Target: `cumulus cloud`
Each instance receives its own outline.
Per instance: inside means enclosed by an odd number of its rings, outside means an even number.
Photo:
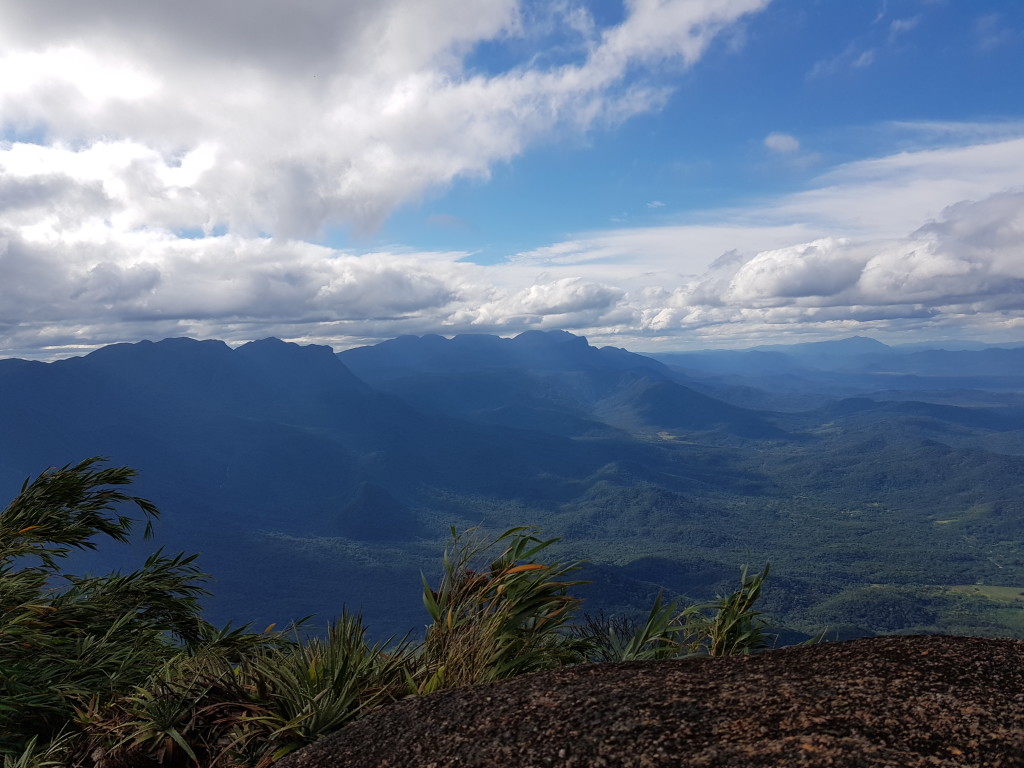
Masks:
[[[644,321],[652,332],[663,334],[690,328],[708,339],[727,340],[735,334],[749,339],[779,324],[801,324],[804,328],[834,332],[857,327],[885,333],[926,324],[934,328],[964,324],[990,334],[1006,327],[1016,327],[1024,313],[1024,261],[1018,255],[1024,232],[1024,190],[1000,192],[978,201],[963,201],[947,208],[939,218],[898,239],[866,241],[826,238],[744,256],[734,251],[715,262],[704,275],[659,297],[663,305],[643,308]]]
[[[838,167],[820,177],[812,189],[748,208],[704,212],[688,223],[587,233],[486,266],[472,263],[465,252],[345,252],[292,239],[226,234],[187,238],[161,228],[119,230],[108,219],[117,188],[77,187],[67,178],[89,174],[72,165],[65,175],[4,176],[0,192],[14,202],[3,215],[8,222],[35,209],[36,226],[0,225],[0,336],[9,354],[28,349],[36,356],[127,338],[175,335],[214,336],[239,341],[267,335],[346,346],[407,333],[517,332],[525,328],[562,328],[582,332],[598,342],[640,345],[673,338],[673,346],[758,343],[795,327],[825,335],[870,333],[886,338],[903,330],[958,332],[992,338],[1015,337],[1024,319],[1024,190],[1011,184],[1024,154],[1024,140],[1016,139],[895,155]],[[98,210],[94,223],[69,235],[41,202],[48,198]],[[84,202],[74,196],[89,188]]]
[[[889,24],[890,36],[890,41],[900,35],[909,32],[917,27],[920,23],[922,19],[922,15],[918,14],[911,17],[895,19]]]
[[[743,265],[733,278],[727,295],[734,300],[751,301],[789,299],[813,296],[819,297],[834,296],[857,281],[862,267],[856,258],[847,252],[847,244],[844,240],[823,239],[807,243],[759,253]]]
[[[465,70],[465,56],[476,43],[532,33],[515,0],[481,0],[468,5],[454,0],[353,0],[343,3],[310,0],[285,7],[273,0],[163,3],[136,3],[108,0],[83,5],[75,0],[28,3],[0,2],[5,22],[0,33],[0,110],[7,126],[43,137],[31,151],[38,170],[78,166],[81,183],[102,183],[122,217],[152,226],[214,228],[221,226],[240,233],[307,237],[330,223],[368,231],[396,207],[460,176],[486,176],[492,164],[508,160],[557,127],[583,131],[655,108],[665,100],[663,88],[625,73],[675,60],[684,66],[696,61],[716,34],[743,15],[763,7],[768,0],[636,0],[620,25],[599,31],[579,18],[584,9],[570,8],[581,53],[574,60],[544,69],[524,63],[490,75]]]
[[[959,202],[902,236],[870,239],[825,236],[803,227],[685,225],[596,234],[489,267],[471,263],[462,252],[394,252],[348,253],[299,241],[227,235],[188,239],[154,231],[138,234],[132,242],[111,241],[97,245],[23,238],[9,231],[0,243],[0,262],[7,278],[0,283],[0,334],[9,350],[51,348],[68,352],[80,345],[129,338],[175,335],[213,336],[240,341],[269,334],[342,346],[409,333],[517,332],[525,328],[564,328],[585,333],[596,341],[635,344],[670,338],[704,346],[765,340],[780,328],[800,328],[825,334],[874,333],[884,337],[901,329],[969,328],[988,336],[1017,332],[1024,313],[1024,262],[1018,252],[1024,236],[1024,191],[1017,189]],[[725,242],[741,246],[717,251]]]
[[[974,34],[977,47],[983,52],[987,53],[1012,44],[1024,38],[1024,32],[1007,24],[1006,20],[1000,13],[984,14],[975,21]]]
[[[434,324],[490,322],[504,308],[523,315],[596,318],[619,294],[587,280],[502,286],[499,277],[482,278],[462,254],[350,253],[318,248],[308,242],[330,227],[370,233],[397,207],[463,176],[487,177],[494,164],[509,161],[540,139],[612,125],[663,105],[668,93],[658,73],[692,66],[718,34],[769,0],[632,0],[619,23],[601,27],[579,2],[527,7],[516,0],[302,0],[284,5],[274,0],[185,0],[171,4],[110,0],[34,3],[0,0],[0,249],[0,348],[16,350],[167,332],[202,332],[244,338],[269,328],[328,339],[393,329],[428,312]],[[511,42],[509,63],[489,71],[470,56],[479,45]],[[560,38],[557,56],[547,44],[554,29]]]
[[[858,333],[898,339],[901,332],[934,332],[1010,340],[1018,337],[1024,312],[1024,262],[1019,253],[1024,237],[1024,192],[1020,188],[1024,141],[970,126],[959,132],[948,126],[939,133],[953,144],[846,164],[820,175],[808,190],[744,208],[704,212],[696,223],[595,233],[521,254],[515,264],[541,266],[556,275],[582,273],[626,289],[619,308],[632,310],[638,330],[599,328],[605,339],[640,345],[655,343],[705,346],[761,342],[798,328],[825,336]]]
[[[496,291],[493,299],[477,307],[467,307],[453,314],[450,321],[454,326],[468,328],[476,331],[518,329],[527,327],[573,329],[598,325],[606,321],[609,314],[615,314],[616,305],[624,294],[623,290],[577,277],[552,278],[544,273],[532,285],[517,291]]]
[[[238,342],[267,335],[345,346],[406,333],[515,332],[525,327],[566,328],[620,344],[660,336],[704,342],[752,337],[784,324],[864,332],[907,324],[973,323],[976,328],[1020,327],[1023,142],[1018,125],[935,126],[933,147],[839,166],[813,180],[805,191],[735,209],[700,212],[665,226],[578,233],[487,266],[472,263],[469,253],[388,248],[343,251],[311,243],[328,226],[370,231],[397,207],[464,176],[487,177],[491,169],[554,135],[585,133],[660,107],[668,96],[659,72],[694,65],[716,37],[769,0],[630,0],[620,23],[602,27],[576,2],[525,8],[514,0],[309,0],[283,5],[275,0],[159,3],[0,0],[0,334],[2,354],[55,355],[112,341],[173,335],[214,336]],[[476,46],[508,43],[518,58],[491,71],[471,55]],[[821,65],[819,75],[870,64],[871,49],[854,47]],[[776,132],[763,139],[766,149],[785,154],[801,149],[796,137]],[[557,51],[539,43],[555,27],[561,36]],[[448,228],[465,223],[439,214],[429,223]]]

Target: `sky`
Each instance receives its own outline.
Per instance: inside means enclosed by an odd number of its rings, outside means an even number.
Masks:
[[[0,1],[0,357],[59,359],[112,343],[181,336],[241,342],[271,336],[343,349],[407,334],[516,333],[560,328],[606,344],[650,352],[825,340],[864,334],[888,343],[980,341],[1024,344],[1024,3],[1013,0],[353,0]]]

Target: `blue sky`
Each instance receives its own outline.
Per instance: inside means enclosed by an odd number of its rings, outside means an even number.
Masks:
[[[685,220],[689,213],[756,202],[759,198],[804,189],[821,172],[840,163],[943,144],[943,139],[896,123],[976,121],[999,123],[1020,118],[1024,88],[1013,74],[1024,67],[1024,5],[1016,3],[951,3],[777,0],[733,29],[731,39],[718,42],[690,72],[671,68],[655,77],[673,91],[663,108],[634,117],[617,128],[566,138],[552,137],[510,164],[496,165],[488,181],[462,180],[395,214],[375,238],[377,243],[410,242],[433,248],[472,248],[480,261],[501,259],[511,251],[622,224],[653,225]],[[799,152],[771,152],[763,142],[771,134],[787,134],[800,143]],[[479,65],[486,71],[491,45]]]
[[[648,350],[746,346],[867,335],[892,343],[965,340],[1024,341],[1024,4],[1002,0],[560,0],[547,2],[424,0],[308,0],[283,6],[271,0],[188,0],[169,6],[111,1],[0,2],[0,356],[55,358],[118,341],[184,335],[240,342],[269,335],[341,348],[407,333],[515,333],[534,328],[571,330],[599,343]]]

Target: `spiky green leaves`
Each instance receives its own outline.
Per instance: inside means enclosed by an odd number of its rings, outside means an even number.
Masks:
[[[534,527],[513,527],[490,541],[477,539],[475,530],[460,534],[452,530],[452,541],[444,555],[442,580],[436,591],[424,579],[423,600],[432,621],[427,630],[418,673],[421,691],[460,686],[508,678],[523,673],[565,665],[583,659],[578,645],[563,629],[578,610],[581,601],[569,594],[569,590],[582,582],[566,578],[579,565],[539,562],[538,557],[558,539],[542,540]]]
[[[122,542],[127,540],[137,520],[116,510],[125,503],[133,504],[141,511],[146,523],[145,534],[148,539],[152,533],[151,522],[159,516],[157,508],[148,500],[121,492],[115,487],[130,484],[137,472],[129,467],[102,467],[103,458],[94,457],[76,464],[48,470],[30,482],[26,480],[19,494],[0,514],[0,562],[9,561],[12,557],[37,556],[46,567],[53,568],[55,558],[66,556],[72,548],[95,549],[95,537],[106,536]]]
[[[135,474],[130,468],[101,468],[99,458],[77,464],[49,470],[25,485],[0,516],[0,753],[21,754],[31,737],[50,739],[70,723],[77,705],[92,698],[111,698],[144,681],[159,666],[178,651],[178,642],[197,642],[205,632],[198,605],[203,575],[193,566],[193,557],[153,555],[137,572],[99,577],[81,577],[62,573],[58,563],[74,548],[93,548],[102,536],[125,542],[136,520],[118,511],[126,502],[137,507],[148,522],[159,514],[149,501],[123,493],[117,487],[129,483]]]

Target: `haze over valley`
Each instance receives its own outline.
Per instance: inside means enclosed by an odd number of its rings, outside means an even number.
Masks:
[[[562,539],[561,552],[586,560],[588,611],[643,611],[660,589],[703,600],[733,584],[741,564],[773,564],[763,606],[774,626],[808,634],[830,626],[839,635],[900,631],[1022,634],[1024,579],[1024,348],[899,349],[865,338],[785,347],[644,356],[559,331],[532,331],[511,338],[483,335],[405,337],[342,352],[268,339],[239,346],[181,338],[116,345],[54,363],[0,359],[0,396],[20,407],[7,413],[0,437],[0,490],[12,497],[27,476],[96,454],[141,470],[136,490],[162,507],[156,545],[201,554],[201,565],[216,577],[207,607],[214,621],[282,623],[313,613],[324,622],[345,607],[361,610],[375,631],[402,634],[425,623],[417,586],[421,571],[432,577],[449,527],[535,525]],[[126,555],[110,548],[83,560],[102,569]],[[155,546],[146,541],[135,547],[136,559]]]

